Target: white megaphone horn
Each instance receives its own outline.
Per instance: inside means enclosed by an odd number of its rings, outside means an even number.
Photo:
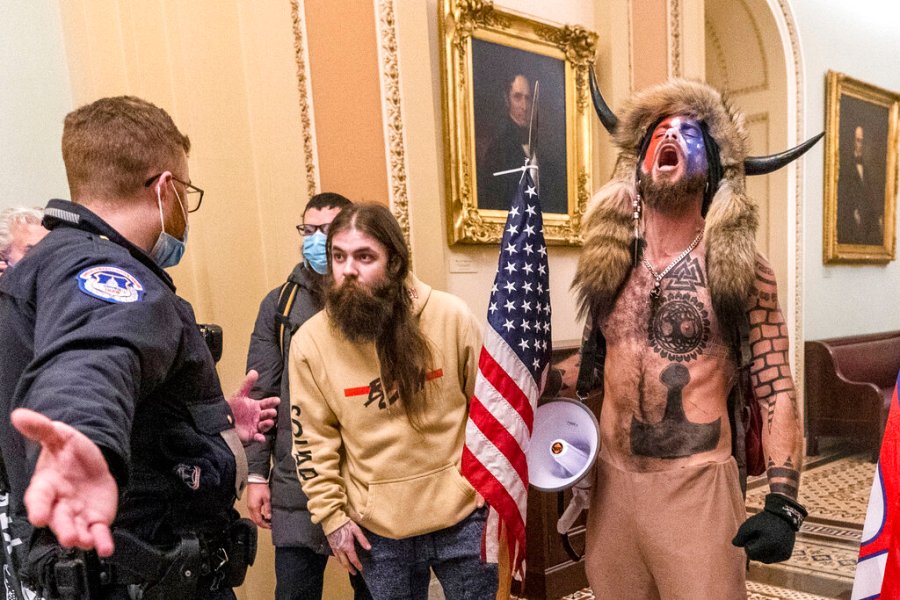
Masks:
[[[561,491],[572,487],[587,475],[595,462],[599,449],[599,430],[596,418],[589,408],[580,401],[564,398],[559,398],[536,407],[534,425],[527,455],[528,472],[530,484],[540,491],[551,492]]]
[[[599,453],[599,427],[593,412],[583,402],[565,398],[558,398],[537,407],[534,418],[534,425],[527,455],[527,460],[530,483],[540,491],[560,493],[558,499],[561,513],[556,526],[566,553],[577,563],[583,557],[572,548],[568,531],[588,504],[593,478],[592,468]],[[572,499],[567,508],[562,512],[563,491],[572,487]]]

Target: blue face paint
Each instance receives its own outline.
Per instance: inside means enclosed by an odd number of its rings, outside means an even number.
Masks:
[[[326,235],[322,231],[318,231],[312,235],[304,236],[302,253],[308,265],[317,273],[323,275],[327,273]]]

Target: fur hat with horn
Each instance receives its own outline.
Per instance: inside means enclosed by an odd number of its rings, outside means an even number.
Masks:
[[[743,115],[735,109],[712,87],[697,81],[674,79],[639,92],[634,96],[620,120],[603,101],[592,69],[590,75],[591,90],[596,111],[605,128],[612,134],[619,153],[613,177],[593,198],[583,220],[584,245],[572,285],[578,299],[580,316],[601,316],[609,310],[635,262],[633,224],[636,195],[636,175],[641,152],[646,149],[645,138],[662,118],[674,115],[686,115],[702,123],[709,167],[708,182],[702,209],[705,220],[707,278],[715,310],[720,319],[743,313],[755,276],[757,206],[745,195],[745,175],[759,175],[773,172],[799,157],[821,138],[820,134],[794,148],[777,155],[762,157],[747,157],[747,132]]]

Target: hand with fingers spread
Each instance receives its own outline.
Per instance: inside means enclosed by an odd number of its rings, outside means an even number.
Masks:
[[[258,378],[258,372],[250,369],[238,391],[233,394],[227,401],[235,419],[235,428],[241,441],[245,444],[255,441],[261,442],[265,441],[264,433],[273,427],[277,413],[276,408],[280,402],[279,398],[274,396],[257,400],[250,398],[249,394]]]
[[[37,412],[20,408],[11,413],[12,424],[27,438],[42,445],[41,451],[24,498],[29,520],[36,527],[50,527],[62,546],[96,550],[100,557],[110,556],[114,550],[110,527],[116,515],[118,503],[118,487],[99,448],[83,434],[65,423],[53,421]]]
[[[327,535],[327,539],[335,557],[352,576],[362,571],[362,566],[356,551],[356,541],[364,550],[371,550],[371,546],[360,528],[354,521],[350,520],[338,529]]]

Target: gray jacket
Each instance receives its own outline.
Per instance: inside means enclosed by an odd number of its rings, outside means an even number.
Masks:
[[[315,275],[301,262],[294,269],[289,278],[301,285],[288,317],[289,326],[285,328],[285,357],[281,353],[276,318],[280,286],[268,293],[261,303],[248,351],[247,368],[258,370],[259,378],[251,393],[257,399],[276,395],[281,398],[276,426],[268,433],[266,442],[254,443],[246,448],[250,473],[269,478],[271,490],[272,518],[272,539],[275,546],[303,546],[322,554],[329,554],[329,548],[321,527],[312,523],[307,508],[307,499],[297,478],[295,462],[291,454],[292,440],[290,413],[290,393],[285,362],[292,335],[304,322],[322,308],[321,301],[314,293],[316,286]]]

